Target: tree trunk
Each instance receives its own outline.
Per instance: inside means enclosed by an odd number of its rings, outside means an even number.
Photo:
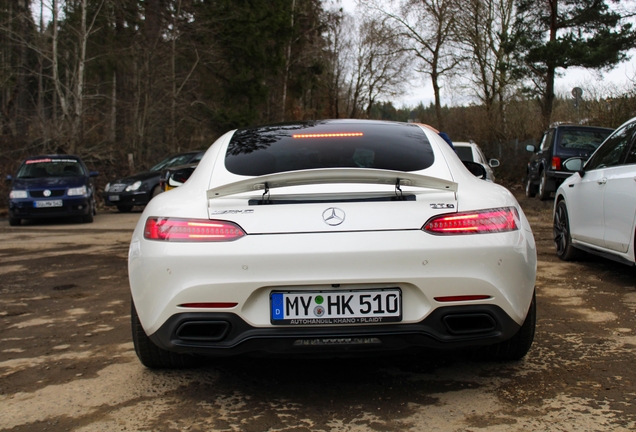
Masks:
[[[28,23],[27,14],[30,13],[30,6],[28,0],[19,0],[17,3],[18,33],[21,40],[18,46],[18,54],[19,58],[16,91],[17,95],[15,108],[16,118],[16,133],[22,139],[26,138],[28,131],[28,119],[29,103],[28,78],[29,74],[28,59],[28,51],[27,44],[30,39],[30,33]]]
[[[553,108],[554,98],[555,100],[554,88],[556,68],[554,62],[550,61],[546,62],[547,68],[547,72],[545,78],[545,83],[546,85],[542,103],[542,118],[543,128],[547,129],[551,123],[551,119]],[[556,41],[557,34],[558,4],[558,0],[549,0],[550,12],[550,42]]]
[[[116,111],[115,116],[115,142],[120,146],[125,146],[126,134],[126,128],[127,112],[125,103],[127,94],[125,86],[126,80],[126,69],[123,51],[123,47],[125,42],[125,19],[123,9],[124,5],[120,3],[115,12],[115,39],[117,43],[118,52],[116,52],[117,59],[115,69],[115,99],[113,103]]]

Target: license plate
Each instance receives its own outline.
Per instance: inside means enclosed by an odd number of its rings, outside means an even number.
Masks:
[[[298,292],[271,292],[270,297],[271,324],[282,325],[342,324],[358,324],[396,322],[400,322],[402,317],[401,302],[401,290],[397,288],[387,288],[389,289],[371,290]]]
[[[108,197],[109,201],[118,201],[120,200],[120,196],[116,195],[113,195]]]
[[[61,200],[47,200],[43,201],[34,201],[34,207],[37,208],[59,207],[63,207],[63,201]]]

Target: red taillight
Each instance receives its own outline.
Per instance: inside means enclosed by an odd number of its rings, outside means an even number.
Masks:
[[[490,299],[492,297],[488,295],[462,295],[460,296],[453,296],[433,297],[438,302],[453,302],[470,301]]]
[[[552,157],[552,163],[551,168],[554,170],[561,170],[562,166],[561,165],[561,158],[557,157]]]
[[[518,229],[518,215],[517,210],[513,207],[502,208],[452,214],[448,214],[434,217],[426,223],[422,229],[427,232],[435,234],[467,234],[494,233],[512,231]]]
[[[144,232],[144,238],[151,240],[175,241],[186,242],[215,242],[234,241],[246,235],[239,225],[227,221],[169,218],[149,217],[146,222]]]
[[[201,302],[199,303],[187,303],[178,305],[179,307],[190,308],[231,308],[235,307],[239,303],[227,302]]]

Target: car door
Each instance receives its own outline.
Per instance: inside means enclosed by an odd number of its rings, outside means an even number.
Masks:
[[[572,238],[596,246],[606,247],[605,234],[605,206],[604,197],[606,190],[607,180],[621,163],[631,142],[634,130],[634,123],[618,129],[602,144],[585,165],[584,175],[579,182],[572,185],[573,190],[568,194],[570,198],[568,202],[571,234]],[[611,220],[609,213],[611,205],[608,201],[608,216]]]
[[[554,129],[550,129],[544,133],[540,142],[540,146],[538,152],[533,155],[530,160],[528,169],[529,171],[529,176],[535,184],[538,181],[540,168],[543,162],[546,158],[546,151],[549,155],[549,151],[554,135]]]
[[[623,253],[627,252],[630,244],[634,237],[634,221],[636,213],[636,145],[634,141],[634,131],[636,127],[636,121],[631,125],[632,133],[631,146],[627,152],[625,158],[616,166],[605,170],[606,185],[603,204],[605,221],[604,241],[607,248]]]

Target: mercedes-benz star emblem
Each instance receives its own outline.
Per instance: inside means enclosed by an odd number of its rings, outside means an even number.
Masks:
[[[339,225],[344,222],[345,218],[345,212],[338,208],[332,207],[325,210],[322,215],[324,222],[331,226],[335,226]]]
[[[44,190],[43,193],[44,196],[47,197],[51,196],[51,191],[49,190]]]

